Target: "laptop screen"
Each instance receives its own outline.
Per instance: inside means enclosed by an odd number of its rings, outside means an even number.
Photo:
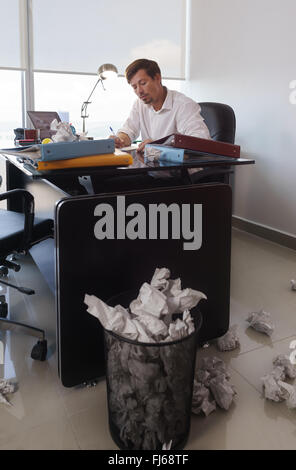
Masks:
[[[51,138],[54,133],[55,135],[56,131],[52,131],[50,130],[50,126],[53,120],[56,119],[59,123],[61,120],[57,112],[49,111],[48,112],[44,111],[27,111],[29,117],[35,129],[40,129],[40,139],[42,140],[45,138]]]

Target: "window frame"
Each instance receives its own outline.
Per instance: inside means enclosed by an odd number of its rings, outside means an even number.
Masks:
[[[22,87],[21,91],[22,101],[21,105],[22,113],[22,127],[31,127],[31,122],[27,114],[27,110],[35,110],[34,72],[59,74],[84,75],[97,77],[97,73],[86,73],[80,72],[44,70],[34,69],[33,59],[34,55],[33,26],[33,21],[32,0],[19,0],[20,37],[20,43],[21,67],[0,67],[0,70],[12,70],[22,72],[21,87]],[[185,48],[185,78],[178,79],[169,77],[164,77],[165,80],[175,80],[186,81],[188,70],[188,39],[190,35],[189,27],[189,19],[191,3],[191,0],[186,0],[186,35],[185,39],[186,43]],[[123,77],[123,75],[119,75],[119,77]]]

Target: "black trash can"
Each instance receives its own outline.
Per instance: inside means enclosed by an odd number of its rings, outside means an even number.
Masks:
[[[129,450],[161,450],[163,445],[171,443],[171,449],[182,449],[185,445],[190,431],[191,409],[196,353],[198,335],[202,321],[200,311],[196,308],[190,311],[195,323],[195,331],[190,335],[177,341],[156,343],[143,343],[127,339],[109,331],[104,330],[109,425],[111,436],[120,449]],[[128,292],[110,299],[107,303],[111,305],[119,304],[127,307],[133,298]]]

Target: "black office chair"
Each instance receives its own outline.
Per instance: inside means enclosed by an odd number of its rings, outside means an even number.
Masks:
[[[228,142],[229,143],[234,143],[235,140],[236,122],[235,114],[232,108],[228,105],[220,103],[208,102],[199,103],[201,110],[201,114],[209,130],[212,139],[216,141]]]
[[[209,130],[211,138],[216,141],[231,143],[233,144],[235,140],[236,124],[235,114],[232,108],[228,105],[220,103],[210,102],[200,102],[201,114]],[[222,168],[207,168],[200,172],[194,173],[191,177],[192,182],[196,183],[201,182],[216,182],[229,183],[229,175],[234,172],[228,167],[224,167]]]
[[[0,276],[7,276],[9,268],[17,272],[21,267],[16,263],[7,259],[8,256],[14,253],[19,253],[26,254],[33,245],[53,236],[53,221],[49,219],[34,218],[34,198],[29,192],[21,189],[16,189],[0,194],[0,201],[7,200],[10,202],[14,202],[20,198],[23,202],[23,213],[0,209]],[[31,357],[36,360],[45,361],[47,352],[47,343],[44,330],[28,325],[7,319],[8,311],[5,295],[0,295],[0,329],[9,330],[19,330],[23,332],[39,338],[39,340],[32,350]],[[28,288],[16,286],[4,281],[0,277],[0,283],[11,287],[25,294],[30,295],[34,294],[33,290]]]

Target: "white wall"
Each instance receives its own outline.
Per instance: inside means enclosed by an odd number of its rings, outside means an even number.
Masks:
[[[237,129],[236,142],[241,145],[242,155],[256,159],[256,165],[237,168],[235,177],[234,198],[234,215],[296,236],[296,105],[289,103],[289,83],[296,78],[296,0],[191,0],[191,30],[189,72],[189,80],[186,91],[190,96],[198,101],[218,101],[231,105],[235,111],[237,119]]]

